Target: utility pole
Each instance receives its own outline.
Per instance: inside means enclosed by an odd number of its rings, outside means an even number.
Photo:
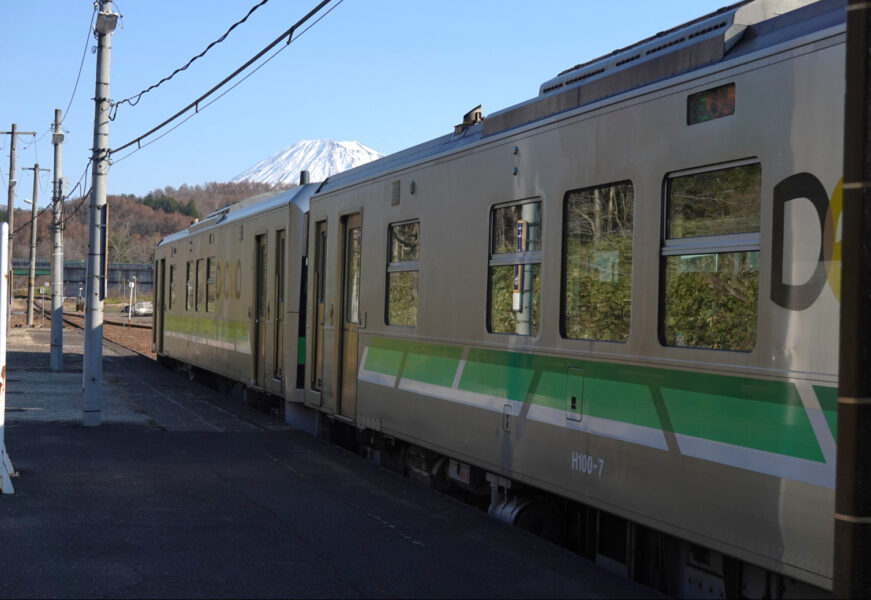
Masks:
[[[7,217],[7,221],[9,226],[8,241],[8,268],[9,276],[8,295],[7,318],[7,330],[11,321],[11,315],[12,299],[14,292],[14,272],[12,268],[14,229],[14,202],[15,186],[17,182],[15,178],[15,159],[18,135],[30,135],[35,136],[37,132],[19,132],[17,129],[17,124],[12,123],[10,131],[6,131],[0,132],[0,135],[10,135],[10,167],[8,184]]]
[[[867,598],[871,593],[871,487],[871,373],[868,368],[871,357],[871,215],[871,140],[871,115],[867,112],[871,101],[871,61],[868,56],[871,45],[871,5],[862,0],[849,0],[847,6],[846,79],[845,105],[842,234],[842,256],[836,482],[834,528],[833,592],[837,598]]]
[[[51,371],[58,372],[63,370],[63,298],[64,294],[63,285],[63,249],[62,226],[63,189],[62,178],[62,145],[64,138],[61,126],[61,109],[55,109],[54,132],[52,138],[52,143],[54,147],[54,169],[52,193],[52,246],[51,269],[51,340],[50,367]]]
[[[106,229],[108,225],[106,199],[108,160],[109,86],[111,37],[116,25],[118,15],[112,12],[112,0],[99,0],[101,7],[95,26],[98,40],[95,92],[95,111],[92,178],[93,184],[89,208],[89,238],[83,370],[83,425],[88,426],[98,426],[101,422],[102,386],[102,347],[103,303],[105,295],[106,255]]]
[[[36,246],[38,214],[38,208],[37,204],[38,196],[38,179],[40,170],[47,173],[50,169],[40,169],[37,162],[33,168],[22,168],[22,170],[31,170],[34,172],[32,196],[32,210],[31,233],[28,285],[27,308],[27,317],[26,324],[29,328],[33,326],[34,299],[34,292],[36,264]]]

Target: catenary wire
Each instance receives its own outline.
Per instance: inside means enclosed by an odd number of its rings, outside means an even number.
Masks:
[[[80,187],[83,179],[87,185],[87,175],[92,161],[89,160],[82,175],[76,184],[70,192],[61,198],[61,209],[65,211],[65,202],[72,197],[76,189]],[[67,219],[76,214],[90,194],[91,187],[81,198],[73,211],[70,215],[64,215],[61,225],[61,230],[65,226]],[[27,227],[30,226],[33,221],[32,215],[29,220],[16,229],[12,234],[13,236]],[[37,213],[37,220],[43,213],[52,208],[53,203],[50,203]]]
[[[95,15],[97,14],[97,5],[95,4],[90,21],[83,51],[75,83],[68,103],[66,108],[62,114],[61,125],[66,118],[70,108],[74,100],[77,89],[80,79],[84,63],[87,53],[88,44],[92,34]],[[53,126],[51,124],[38,138],[34,138],[32,142],[24,146],[23,150],[26,150],[30,146],[38,143],[53,130]]]
[[[111,164],[116,164],[124,160],[144,148],[156,142],[176,129],[227,94],[250,77],[288,47],[289,44],[281,47],[256,67],[227,89],[207,103],[200,107],[198,112],[192,113],[175,125],[155,138],[139,146],[116,160],[111,161]],[[340,0],[327,11],[298,34],[295,39],[299,38],[337,7],[345,0]]]
[[[135,144],[141,147],[142,140],[163,128],[183,115],[191,109],[196,108],[194,115],[199,109],[199,104],[243,71],[286,38],[288,44],[294,40],[293,35],[296,30],[318,12],[332,0],[322,0],[320,3],[295,24],[235,71],[196,100],[155,127],[127,143],[109,151],[109,154],[123,150]]]
[[[126,103],[132,107],[137,105],[143,95],[158,87],[162,84],[170,80],[177,74],[187,69],[193,62],[202,57],[214,46],[224,41],[233,30],[240,25],[246,22],[249,17],[259,8],[270,0],[261,0],[258,4],[254,5],[242,19],[236,22],[220,37],[209,44],[203,51],[191,58],[188,62],[154,84],[134,95],[114,103],[110,112],[109,119],[114,120],[119,106]]]
[[[66,109],[62,115],[61,126],[68,115],[69,111],[74,99],[80,79],[90,39],[93,31],[94,19],[97,13],[96,2],[94,8],[91,18],[86,37],[85,44],[76,80]]]

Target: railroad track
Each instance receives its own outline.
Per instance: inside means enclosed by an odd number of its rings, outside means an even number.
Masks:
[[[152,330],[152,324],[147,324],[131,322],[128,323],[126,320],[120,321],[112,319],[106,319],[104,315],[103,326]],[[84,315],[76,313],[72,314],[64,313],[63,320],[66,323],[73,326],[81,328],[84,326]],[[48,313],[46,313],[46,317],[48,318]]]
[[[125,316],[120,320],[113,318],[106,318],[106,314],[104,311],[104,316],[103,325],[126,328],[147,329],[152,329],[152,323],[137,323],[132,321],[128,321]],[[83,328],[84,324],[84,314],[63,312],[63,321],[68,324],[75,327]],[[42,300],[37,300],[33,303],[35,307],[45,311],[45,318],[50,321],[51,309],[47,307],[48,303],[43,304]],[[109,313],[113,315],[116,313]]]
[[[151,327],[151,323],[130,323],[118,313],[104,313],[103,330],[103,338],[105,342],[117,344],[153,360]],[[71,311],[63,313],[63,323],[67,326],[84,330],[85,320],[84,314]],[[37,308],[41,309],[42,303],[37,301]],[[51,313],[47,310],[46,317]],[[49,303],[45,302],[47,308]]]

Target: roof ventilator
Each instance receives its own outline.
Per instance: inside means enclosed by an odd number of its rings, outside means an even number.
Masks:
[[[476,124],[480,123],[484,120],[481,109],[483,105],[479,105],[466,113],[463,117],[462,123],[455,126],[454,131],[455,136],[463,133],[470,127]]]

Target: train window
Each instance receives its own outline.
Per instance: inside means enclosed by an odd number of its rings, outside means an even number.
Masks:
[[[205,307],[205,270],[204,259],[198,259],[196,262],[196,293],[195,298],[196,304],[195,311],[202,311]]]
[[[170,265],[169,276],[169,305],[168,307],[170,310],[174,308],[176,299],[175,280],[175,275],[176,265]]]
[[[759,265],[759,239],[761,204],[761,164],[745,163],[719,169],[671,176],[666,181],[666,215],[662,253],[663,291],[661,334],[665,345],[731,350],[749,352],[755,345],[757,328]]]
[[[535,335],[538,331],[540,311],[541,238],[541,201],[528,201],[494,207],[491,212],[491,236],[488,281],[488,316],[487,329],[492,333],[510,333],[522,335]]]
[[[193,284],[193,261],[188,261],[186,265],[186,275],[185,298],[185,310],[188,311],[193,309],[193,291],[194,293]]]
[[[361,227],[357,226],[348,228],[346,236],[345,279],[345,322],[353,324],[359,324],[360,312],[361,259],[362,241]]]
[[[634,190],[630,181],[567,192],[564,202],[564,225],[561,333],[565,338],[586,339],[624,342],[629,338],[633,239]]]
[[[206,312],[214,311],[216,298],[216,257],[209,257],[207,261],[206,300],[205,308]]]
[[[418,305],[418,281],[419,269],[420,225],[418,221],[389,225],[389,260],[387,270],[388,276],[387,313],[387,325],[415,326],[417,321]]]

